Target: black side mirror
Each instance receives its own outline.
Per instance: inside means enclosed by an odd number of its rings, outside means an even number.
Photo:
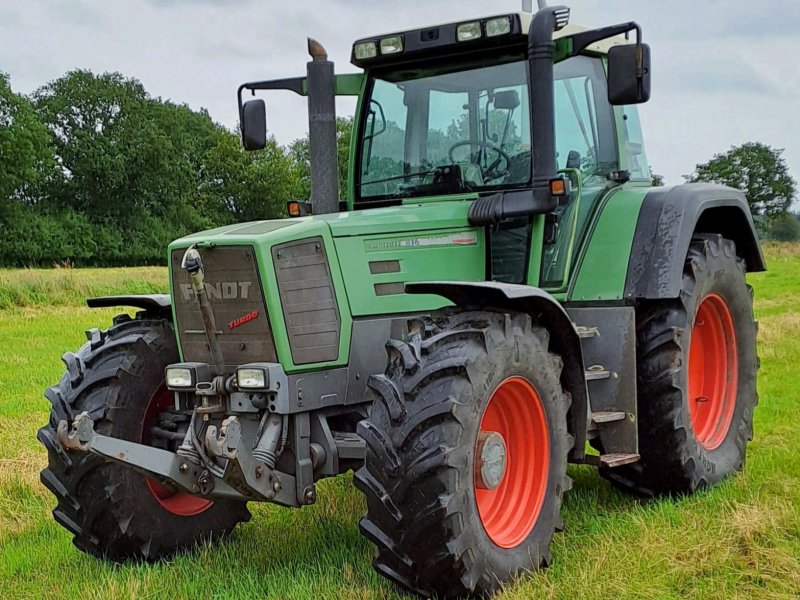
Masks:
[[[576,150],[570,150],[567,159],[565,168],[570,169],[580,169],[582,160],[581,154]]]
[[[614,46],[608,50],[608,100],[613,105],[625,105],[645,103],[649,100],[651,93],[651,62],[650,47],[646,44]]]
[[[241,128],[243,145],[246,150],[250,151],[263,149],[266,145],[266,106],[263,99],[254,99],[243,104],[241,115]]]

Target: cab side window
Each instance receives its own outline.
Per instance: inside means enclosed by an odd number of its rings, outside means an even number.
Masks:
[[[608,102],[605,75],[601,59],[579,56],[557,64],[555,71],[555,110],[557,161],[559,169],[576,168],[582,172],[584,177],[605,176],[610,172],[619,168],[612,108]]]
[[[645,149],[642,129],[637,108],[633,106],[624,106],[619,109],[622,116],[622,149],[624,156],[624,165],[631,175],[631,179],[651,181],[652,177],[650,168]]]

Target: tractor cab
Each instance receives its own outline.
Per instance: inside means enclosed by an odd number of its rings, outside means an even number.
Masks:
[[[507,14],[364,38],[353,43],[351,62],[363,70],[362,74],[333,76],[332,64],[325,74],[329,93],[358,94],[346,199],[326,199],[336,188],[318,181],[311,203],[313,213],[326,212],[325,206],[358,210],[449,201],[471,201],[469,224],[486,227],[489,260],[485,274],[488,280],[536,285],[555,293],[566,291],[572,266],[594,208],[619,184],[650,186],[651,178],[635,104],[649,98],[649,48],[641,43],[641,33],[633,23],[593,31],[568,24],[569,9],[551,9],[533,31],[534,16],[528,13]],[[246,84],[241,89],[255,90],[282,87],[309,94],[311,151],[331,156],[314,112],[316,86],[309,82],[321,71],[320,46],[314,42],[309,49],[319,55],[309,66],[310,78]],[[263,104],[259,99],[242,105],[243,140],[263,139]],[[319,172],[338,173],[313,158]],[[625,38],[634,29],[638,37],[635,45]],[[251,103],[255,117],[248,118]]]

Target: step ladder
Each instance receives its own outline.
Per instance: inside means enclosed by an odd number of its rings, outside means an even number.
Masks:
[[[631,381],[620,381],[619,369],[635,377],[635,359],[631,359],[631,346],[624,347],[625,340],[618,346],[612,346],[612,341],[603,337],[600,327],[579,323],[601,323],[604,331],[608,327],[609,331],[622,331],[621,327],[632,325],[632,312],[621,310],[599,308],[588,310],[574,310],[575,331],[580,339],[586,366],[584,374],[589,391],[589,402],[590,410],[588,426],[590,432],[597,435],[607,452],[601,456],[586,455],[584,463],[610,469],[637,462],[641,457],[637,454],[636,433],[635,397],[630,392]]]

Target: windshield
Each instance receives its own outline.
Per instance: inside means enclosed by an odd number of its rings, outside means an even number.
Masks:
[[[520,61],[456,71],[440,71],[436,75],[402,72],[373,77],[370,95],[365,104],[366,114],[362,127],[358,195],[362,201],[368,201],[467,192],[478,192],[527,185],[531,176],[531,133],[526,61]]]

